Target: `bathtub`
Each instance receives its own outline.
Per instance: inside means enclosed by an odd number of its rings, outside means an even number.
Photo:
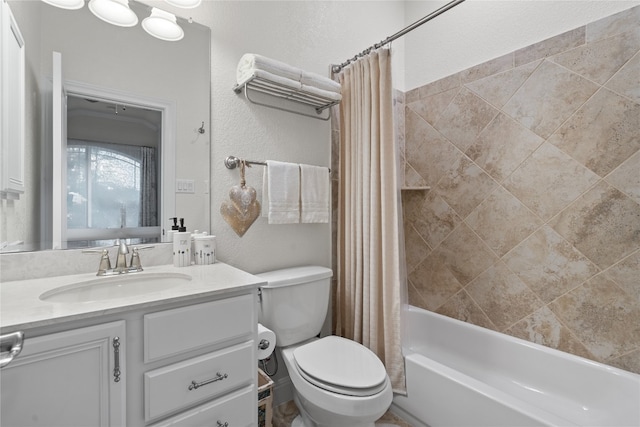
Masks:
[[[391,410],[416,426],[492,426],[592,426],[605,427],[640,426],[640,376],[598,363],[410,306],[405,313],[406,334],[403,338],[403,352],[406,364],[407,396],[395,395]]]

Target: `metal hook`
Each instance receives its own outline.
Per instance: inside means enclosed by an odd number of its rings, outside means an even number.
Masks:
[[[205,132],[204,125],[204,121],[203,121],[201,126],[198,130],[198,131],[200,134],[204,134]]]

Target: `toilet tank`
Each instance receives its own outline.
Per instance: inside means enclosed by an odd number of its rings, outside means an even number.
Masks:
[[[259,322],[274,332],[276,336],[277,346],[284,347],[304,341],[319,334],[324,322],[329,305],[330,289],[332,270],[328,268],[319,266],[302,266],[266,272],[258,275],[268,283],[261,287],[259,317]]]

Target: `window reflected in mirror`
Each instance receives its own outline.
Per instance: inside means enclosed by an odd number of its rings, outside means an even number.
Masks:
[[[161,113],[154,110],[77,97],[69,97],[68,108],[67,171],[67,235],[69,248],[93,247],[113,244],[114,238],[127,238],[130,243],[147,243],[160,241],[157,237],[143,237],[146,231],[156,230],[159,226],[158,181],[159,162],[158,143],[160,139]]]

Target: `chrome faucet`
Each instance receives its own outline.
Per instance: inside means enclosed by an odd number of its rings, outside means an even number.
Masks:
[[[127,269],[126,255],[129,253],[129,249],[126,243],[125,239],[119,239],[119,240],[116,246],[118,246],[117,257],[116,261],[115,270],[120,273],[124,273],[128,272]]]
[[[116,245],[117,249],[117,253],[116,264],[114,268],[111,268],[111,264],[109,256],[109,251],[106,249],[91,249],[83,250],[83,253],[100,253],[101,255],[97,276],[114,275],[143,271],[138,251],[140,250],[153,248],[155,246],[134,247],[130,250],[124,239],[119,239]],[[127,264],[126,254],[132,252],[129,264]]]

